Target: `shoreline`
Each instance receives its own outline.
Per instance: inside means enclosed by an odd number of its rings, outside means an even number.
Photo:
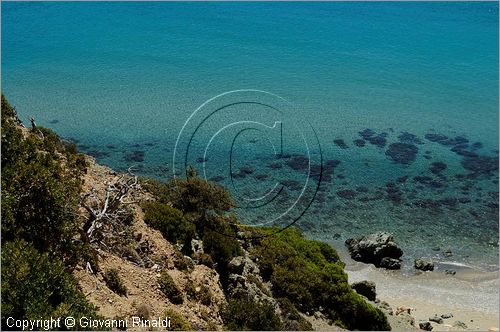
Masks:
[[[467,330],[478,331],[498,331],[499,321],[498,309],[499,305],[499,272],[486,272],[458,264],[453,265],[457,272],[454,276],[447,275],[438,271],[430,272],[417,272],[413,275],[409,275],[400,270],[393,271],[377,268],[373,265],[357,262],[351,259],[345,248],[339,248],[338,253],[346,264],[345,270],[349,277],[349,283],[367,280],[375,282],[376,286],[377,298],[388,303],[395,310],[399,307],[412,308],[411,314],[415,319],[415,324],[418,328],[419,320],[427,320],[435,315],[440,315],[449,313],[453,314],[453,318],[445,319],[442,324],[431,322],[434,331],[443,331],[458,330],[453,325],[457,320],[467,324]]]

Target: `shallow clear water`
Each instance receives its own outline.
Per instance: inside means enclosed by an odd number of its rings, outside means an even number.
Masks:
[[[216,177],[238,197],[240,219],[247,223],[288,223],[294,220],[314,238],[337,241],[376,230],[392,231],[408,257],[422,256],[463,261],[488,269],[498,268],[498,168],[492,167],[498,157],[498,3],[146,3],[2,3],[2,89],[24,120],[33,115],[39,124],[52,128],[64,137],[76,141],[82,150],[96,156],[99,162],[121,170],[135,164],[141,174],[167,179],[173,175],[173,153],[177,136],[191,113],[211,97],[236,89],[259,89],[279,95],[293,104],[260,92],[227,95],[203,108],[203,113],[231,103],[249,100],[275,105],[280,112],[263,105],[237,104],[219,111],[193,134],[203,117],[194,117],[181,138],[178,156],[185,157],[188,139],[194,137],[187,161],[201,170],[204,165],[196,160],[204,155],[208,140],[226,124],[243,121],[216,136],[207,149],[206,176]],[[396,152],[397,163],[386,152],[391,144],[399,142],[402,131],[418,136],[410,144],[419,150],[414,157],[408,150]],[[468,146],[455,147],[460,143],[426,138],[427,133],[466,138]],[[300,135],[304,134],[311,154],[312,178],[296,155],[308,155]],[[376,132],[360,147],[353,143],[367,127]],[[318,192],[315,166],[322,162],[326,169]],[[446,164],[446,169],[433,174],[429,169],[437,160]],[[371,144],[369,140],[382,134],[387,141],[383,147]],[[230,145],[235,135],[231,165],[234,175],[231,181],[229,166]],[[278,159],[272,145],[290,157]],[[453,258],[442,257],[443,249],[452,249]],[[282,122],[283,139],[275,126],[276,121]],[[347,148],[334,143],[334,139],[343,139]],[[270,189],[285,187],[278,195]],[[329,160],[341,161],[334,168]],[[322,147],[315,144],[315,133]],[[408,175],[406,182],[396,179]],[[251,129],[238,133],[245,126]]]

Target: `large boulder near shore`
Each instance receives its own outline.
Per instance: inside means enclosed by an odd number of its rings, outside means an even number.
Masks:
[[[403,251],[396,245],[392,234],[385,232],[379,232],[370,235],[347,239],[345,243],[351,256],[354,260],[373,264],[378,267],[383,267],[393,269],[400,268],[399,258],[403,255]],[[382,261],[384,261],[384,266],[380,266]]]
[[[370,281],[359,281],[361,282],[356,282],[351,285],[352,288],[359,294],[365,296],[368,300],[373,301],[375,301],[376,297],[376,286],[374,282]]]

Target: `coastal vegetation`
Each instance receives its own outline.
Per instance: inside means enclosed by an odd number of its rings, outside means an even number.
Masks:
[[[88,168],[84,155],[78,153],[74,145],[63,141],[52,131],[34,125],[29,129],[22,127],[14,109],[2,95],[2,310],[2,328],[8,316],[21,319],[71,315],[76,318],[83,316],[99,317],[98,308],[88,302],[72,273],[77,266],[85,266],[94,274],[100,271],[107,287],[119,296],[127,296],[126,276],[112,268],[101,271],[96,256],[96,243],[103,243],[99,249],[115,253],[140,265],[145,263],[132,245],[137,242],[130,228],[134,221],[133,209],[119,207],[131,186],[140,185],[150,198],[139,203],[144,213],[144,223],[157,231],[176,248],[173,262],[176,269],[187,275],[199,264],[215,269],[220,280],[224,298],[218,312],[226,329],[235,330],[311,330],[313,325],[305,318],[317,312],[334,325],[353,330],[389,330],[390,326],[384,313],[367,302],[350,287],[342,262],[334,248],[324,243],[306,239],[299,229],[253,228],[241,224],[231,210],[235,204],[228,191],[216,184],[198,177],[195,170],[190,168],[186,179],[174,179],[166,183],[145,179],[138,181],[123,179],[116,196],[107,194],[105,208],[87,201],[92,197],[82,193],[83,178]],[[193,299],[205,306],[213,306],[216,302],[209,286],[197,283],[178,284],[167,270],[163,269],[156,280],[160,290],[174,307]],[[169,309],[168,315],[175,324],[174,329],[191,329],[192,325],[177,311]],[[145,307],[141,310],[141,316],[149,316],[149,310]],[[216,326],[207,318],[206,328]],[[86,217],[82,217],[82,210],[86,211]]]
[[[7,316],[17,319],[37,319],[71,315],[76,319],[83,316],[99,317],[96,307],[88,303],[85,297],[80,291],[71,272],[77,263],[90,254],[87,246],[79,240],[78,204],[82,181],[86,166],[83,155],[79,154],[74,145],[61,141],[56,134],[47,129],[33,126],[31,130],[22,129],[15,110],[2,95],[1,105],[2,185],[1,198],[2,226],[2,268],[1,273],[2,329],[10,329],[6,325]]]

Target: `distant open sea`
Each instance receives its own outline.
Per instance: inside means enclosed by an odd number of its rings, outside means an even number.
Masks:
[[[2,2],[2,91],[27,124],[30,115],[65,138],[76,142],[81,150],[96,157],[99,162],[121,171],[134,164],[139,174],[166,180],[172,177],[172,156],[178,133],[192,112],[211,97],[236,89],[258,89],[278,95],[294,104],[290,117],[309,121],[321,144],[324,177],[312,204],[298,202],[304,213],[296,224],[312,237],[339,245],[349,237],[380,230],[392,232],[405,252],[406,267],[417,256],[469,264],[485,270],[498,270],[498,57],[498,2],[264,3],[70,2]],[[228,170],[227,150],[212,143],[205,163],[208,177],[229,188],[240,201],[277,183],[283,191],[270,205],[236,210],[242,221],[252,225],[283,211],[300,195],[306,167],[298,145],[289,144],[281,157],[276,157],[261,131],[253,130],[239,136],[234,147],[233,177]],[[260,121],[271,127],[280,117],[255,105],[217,118],[192,142],[203,145],[221,122],[241,115],[245,121]],[[198,149],[188,161],[203,169],[203,149]],[[312,176],[307,185],[314,186],[320,180]],[[298,136],[285,133],[290,141]],[[313,168],[318,166],[318,150]],[[219,144],[230,139],[221,136]]]

